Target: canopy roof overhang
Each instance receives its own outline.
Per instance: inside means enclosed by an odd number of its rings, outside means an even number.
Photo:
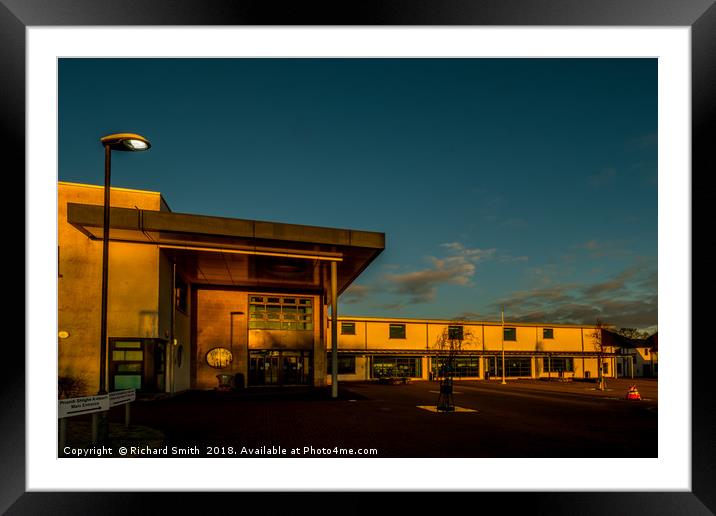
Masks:
[[[337,290],[340,295],[385,248],[385,233],[290,224],[149,210],[112,207],[110,215],[110,241],[152,245],[159,247],[174,261],[188,280],[198,284],[313,292],[326,292],[330,276],[329,267],[331,262],[337,263]],[[67,221],[90,238],[98,240],[103,239],[103,207],[99,205],[67,203]]]
[[[505,356],[516,357],[541,357],[564,358],[610,357],[619,356],[611,352],[606,352],[600,353],[596,352],[568,351],[552,351],[520,350],[505,350]],[[338,349],[338,355],[384,355],[447,356],[449,353],[432,348],[412,349]],[[452,352],[456,356],[477,356],[496,357],[502,354],[501,350],[456,350]]]

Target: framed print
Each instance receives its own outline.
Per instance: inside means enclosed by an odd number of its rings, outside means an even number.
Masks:
[[[11,514],[137,511],[150,499],[173,511],[231,490],[259,499],[270,491],[349,491],[356,511],[371,510],[369,491],[463,492],[469,503],[509,502],[513,508],[563,514],[641,511],[696,514],[716,512],[710,366],[693,334],[691,296],[691,188],[695,171],[711,164],[707,134],[714,110],[716,9],[710,1],[605,4],[583,0],[558,8],[549,2],[409,4],[398,2],[362,3],[353,12],[315,3],[297,9],[241,3],[154,3],[132,12],[127,5],[79,0],[47,4],[2,0],[0,22],[5,153],[26,171],[26,348],[8,346],[4,387],[1,508]],[[66,425],[75,410],[94,442],[107,429],[143,424],[167,447],[72,447],[78,426]],[[377,450],[374,458],[348,458],[348,449]],[[211,438],[196,440],[200,424],[213,425]],[[241,444],[231,440],[232,428],[248,428]],[[304,397],[294,405],[282,398],[288,392]],[[529,406],[545,408],[538,418],[529,415]]]

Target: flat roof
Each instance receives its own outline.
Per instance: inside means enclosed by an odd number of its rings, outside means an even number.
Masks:
[[[458,319],[433,319],[413,318],[403,317],[399,318],[379,317],[359,316],[339,315],[338,320],[342,322],[359,322],[363,321],[385,323],[427,324],[452,325],[476,325],[499,326],[503,325],[501,321],[485,321]],[[520,326],[543,328],[585,328],[594,329],[598,326],[587,324],[565,324],[534,322],[523,322],[505,321],[504,324],[509,327]],[[605,324],[604,329],[612,328],[613,327]]]
[[[173,257],[193,282],[219,285],[252,286],[301,288],[319,291],[327,284],[327,264],[333,261],[338,262],[338,292],[342,292],[385,248],[385,233],[303,225],[151,210],[112,207],[110,213],[110,241],[157,245]],[[103,239],[103,205],[67,203],[67,221],[92,239]]]

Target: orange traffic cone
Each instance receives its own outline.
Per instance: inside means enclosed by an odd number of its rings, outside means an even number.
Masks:
[[[627,400],[640,400],[642,399],[640,394],[637,389],[636,385],[631,385],[633,386],[630,386],[627,394],[626,397]]]

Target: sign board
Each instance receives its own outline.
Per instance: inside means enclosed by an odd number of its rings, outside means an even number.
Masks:
[[[62,418],[91,413],[105,411],[109,410],[109,395],[98,395],[76,398],[58,400],[58,418]]]
[[[135,389],[126,389],[109,393],[109,406],[112,407],[128,403],[136,400],[136,393]]]

